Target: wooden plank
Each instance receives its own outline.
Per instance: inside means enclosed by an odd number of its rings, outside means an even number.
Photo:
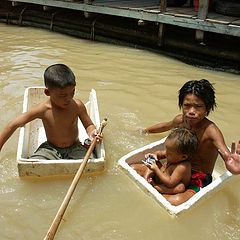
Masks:
[[[237,31],[240,31],[240,23],[239,21],[239,25],[233,25],[231,24],[227,26],[232,27],[239,30]]]
[[[240,18],[239,20],[234,21],[230,24],[232,25],[235,25],[240,26]]]
[[[192,18],[192,16],[190,15],[180,14],[178,13],[173,15],[176,17],[180,17],[187,18]]]
[[[154,13],[155,14],[159,14],[161,12],[158,10],[144,10],[144,12]]]
[[[169,12],[173,13],[177,13],[187,15],[192,15],[190,16],[195,15],[196,15],[196,12],[192,9],[194,8],[188,8],[180,7],[182,8],[172,7],[170,8],[169,6],[166,11]]]
[[[133,7],[135,6],[144,8],[145,7],[150,7],[158,4],[158,1],[154,0],[149,1],[145,0],[138,0],[140,1],[132,0],[109,0],[111,1],[103,0],[97,0],[93,2],[95,3],[93,4],[98,5],[103,5],[107,6],[124,7],[128,6],[129,7]]]
[[[214,19],[207,19],[205,20],[211,23],[215,23],[227,25],[230,23],[225,21]]]
[[[234,21],[239,20],[240,20],[240,17],[225,16],[220,14],[214,13],[209,13],[207,19],[209,21],[214,20],[218,20],[222,22],[226,22],[224,23],[228,24]]]
[[[156,12],[159,8],[159,5],[154,5],[156,6],[148,6],[143,9],[145,10],[156,10]]]

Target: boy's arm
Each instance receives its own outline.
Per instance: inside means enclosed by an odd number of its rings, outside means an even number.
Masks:
[[[229,151],[229,150],[225,143],[223,135],[216,125],[212,130],[211,133],[213,137],[213,143],[217,149],[222,158],[225,162],[226,167],[228,171],[229,171],[233,174],[240,174],[240,141],[237,145],[234,143],[232,143],[231,147],[231,151]]]
[[[38,115],[36,109],[37,111],[37,108],[33,110],[31,110],[28,112],[26,112],[17,117],[12,121],[8,123],[0,134],[0,151],[5,143],[11,136],[15,131],[18,128],[23,126],[27,123],[35,119]]]
[[[78,115],[91,141],[97,134],[97,130],[96,127],[93,123],[87,112],[87,110],[84,104],[79,100],[76,101],[78,106],[79,111]]]
[[[174,170],[172,174],[170,175],[167,173],[162,171],[161,169],[157,168],[154,167],[154,170],[152,169],[156,174],[159,178],[162,183],[168,187],[171,188],[175,187],[177,184],[181,182],[186,173],[187,167],[185,164],[179,164]]]
[[[94,124],[92,124],[88,126],[86,130],[88,135],[91,141],[92,140],[93,140],[94,137],[97,136],[97,130]]]
[[[180,114],[176,116],[173,120],[166,122],[159,123],[155,125],[148,127],[144,129],[143,128],[143,133],[147,134],[152,133],[159,133],[163,132],[168,131],[178,126],[179,126],[180,123],[182,123],[182,114]]]

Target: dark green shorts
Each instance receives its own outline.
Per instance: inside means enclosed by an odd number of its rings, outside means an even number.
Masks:
[[[48,142],[47,141],[43,143],[38,147],[38,149],[28,158],[39,159],[53,160],[58,159],[82,159],[86,155],[87,149],[79,142],[69,147],[63,148],[56,147]]]

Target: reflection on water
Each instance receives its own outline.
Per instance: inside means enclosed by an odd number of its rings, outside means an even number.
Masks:
[[[0,29],[2,36],[0,51],[0,62],[1,66],[0,79],[0,130],[9,121],[22,111],[23,92],[26,87],[43,85],[43,72],[48,65],[59,62],[69,65],[75,73],[77,78],[77,87],[76,96],[86,102],[89,90],[94,87],[97,91],[101,118],[108,117],[108,125],[104,131],[107,159],[107,167],[105,173],[81,179],[66,212],[55,239],[95,239],[99,240],[114,239],[188,239],[207,239],[211,240],[228,239],[234,240],[240,238],[239,217],[240,213],[239,206],[240,194],[237,190],[239,183],[238,177],[219,192],[192,210],[175,219],[172,218],[133,183],[117,166],[117,160],[130,151],[165,136],[165,134],[146,136],[140,136],[136,130],[141,127],[150,125],[160,121],[168,120],[178,113],[177,102],[178,89],[189,79],[195,79],[206,78],[215,84],[217,96],[218,109],[209,116],[222,130],[228,144],[240,137],[239,118],[240,106],[239,102],[240,82],[239,75],[236,75],[196,68],[175,60],[148,51],[87,41],[47,31],[36,29],[15,27],[1,24]],[[0,211],[1,239],[43,239],[62,201],[71,182],[72,178],[19,179],[15,162],[18,137],[18,130],[3,148],[0,157]]]

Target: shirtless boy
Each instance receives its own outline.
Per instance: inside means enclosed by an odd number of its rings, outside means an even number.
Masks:
[[[166,139],[165,143],[165,148],[166,149],[147,154],[146,157],[148,159],[154,159],[152,163],[145,162],[145,166],[142,164],[134,164],[131,166],[161,193],[166,194],[174,194],[184,192],[190,183],[191,175],[191,158],[196,151],[198,146],[198,140],[196,134],[190,130],[183,128],[176,128],[170,133]],[[162,163],[159,161],[162,159],[166,159],[166,161]]]
[[[55,64],[50,66],[45,70],[44,77],[45,88],[44,92],[48,97],[48,98],[28,111],[22,114],[9,123],[7,125],[0,134],[0,151],[5,143],[10,137],[16,129],[23,126],[27,123],[38,118],[42,120],[46,133],[47,141],[41,144],[31,158],[48,159],[76,159],[83,158],[87,150],[80,143],[78,135],[78,119],[79,117],[91,140],[97,135],[97,131],[87,112],[84,104],[80,100],[74,99],[75,87],[76,84],[74,75],[70,68],[62,64]]]
[[[201,187],[210,182],[208,177],[212,174],[217,157],[219,153],[224,161],[226,167],[232,174],[240,174],[240,141],[238,144],[232,143],[231,150],[230,152],[225,143],[224,138],[220,130],[214,122],[210,121],[207,117],[210,112],[214,110],[216,106],[215,97],[215,91],[212,85],[208,80],[203,79],[201,80],[192,80],[185,83],[179,91],[178,104],[180,109],[182,109],[182,114],[179,114],[170,121],[156,124],[143,130],[146,133],[157,133],[164,132],[177,127],[184,127],[193,130],[197,135],[199,143],[198,149],[195,154],[191,159],[191,163],[193,172],[192,180],[196,184],[182,193],[167,196],[169,201],[174,205],[178,205],[186,201],[198,191]]]

